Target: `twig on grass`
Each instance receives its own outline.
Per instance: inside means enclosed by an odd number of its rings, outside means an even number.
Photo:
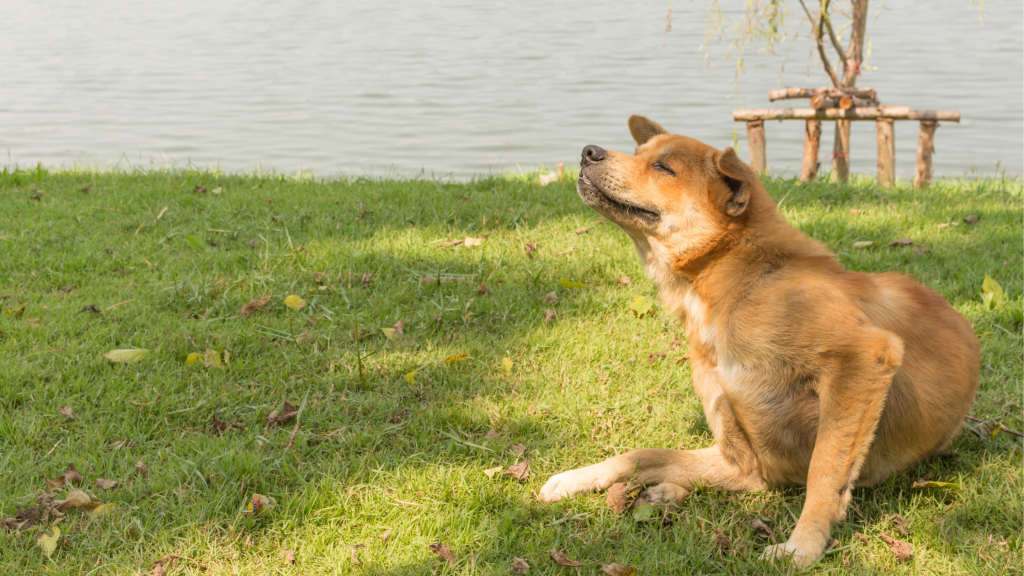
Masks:
[[[1004,432],[1020,437],[1024,437],[1024,435],[1020,432],[1010,429],[1004,425],[999,424],[999,429]],[[969,415],[966,418],[975,422],[984,422],[986,421]]]

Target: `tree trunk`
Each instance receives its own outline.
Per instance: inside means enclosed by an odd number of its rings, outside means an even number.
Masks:
[[[895,161],[894,136],[894,119],[878,119],[877,124],[878,166],[878,179],[880,184],[885,187],[890,187],[894,179]]]
[[[849,157],[851,120],[836,120],[835,143],[832,159],[833,171],[832,181],[846,183],[849,178]]]
[[[937,122],[932,120],[922,120],[920,123],[920,128],[915,169],[914,186],[918,188],[922,188],[927,187],[931,180],[932,175],[931,168],[934,149],[933,141],[935,131],[937,126]]]
[[[806,120],[803,162],[801,173],[801,181],[808,182],[814,180],[817,174],[819,162],[818,161],[821,127],[821,120]]]
[[[749,162],[752,169],[759,174],[764,172],[766,168],[766,163],[765,150],[766,144],[763,120],[753,120],[746,123],[747,128],[749,155]]]
[[[843,75],[840,88],[850,88],[854,87],[861,68],[866,31],[866,23],[868,15],[868,0],[851,0],[851,9],[850,42],[844,57]],[[841,182],[847,182],[849,174],[849,156],[850,122],[846,120],[836,121],[835,141],[833,155],[834,178]]]

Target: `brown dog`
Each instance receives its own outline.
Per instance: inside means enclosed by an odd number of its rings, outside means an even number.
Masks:
[[[662,303],[685,323],[694,384],[716,443],[713,447],[687,451],[660,449],[635,450],[597,464],[552,476],[538,496],[548,502],[632,480],[650,486],[643,497],[652,502],[679,504],[697,482],[733,491],[755,491],[772,484],[806,484],[807,494],[803,510],[788,542],[767,548],[762,558],[789,558],[802,567],[819,560],[829,539],[832,523],[844,520],[853,487],[871,485],[947,446],[959,431],[977,390],[980,346],[969,322],[935,293],[898,274],[872,274],[844,271],[826,247],[786,224],[754,172],[729,148],[721,151],[686,137],[668,134],[658,123],[634,115],[628,125],[639,147],[632,156],[588,145],[583,151],[577,191],[584,202],[624,229],[632,240],[645,270],[658,286]]]

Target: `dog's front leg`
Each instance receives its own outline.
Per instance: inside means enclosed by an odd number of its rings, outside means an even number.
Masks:
[[[848,351],[847,359],[833,367],[835,376],[822,382],[818,389],[820,405],[818,430],[808,472],[806,501],[794,531],[786,543],[769,547],[762,555],[762,559],[789,558],[798,566],[807,567],[819,560],[829,539],[832,523],[845,519],[846,509],[851,499],[853,487],[869,449],[882,412],[893,376],[901,363],[903,344],[896,336],[881,330],[872,330],[867,338],[854,344],[857,348]]]
[[[681,491],[690,491],[696,481],[734,491],[746,491],[762,489],[765,485],[759,474],[754,471],[744,471],[733,461],[723,455],[718,446],[696,450],[644,449],[634,450],[594,465],[561,473],[550,478],[540,491],[539,498],[547,502],[554,502],[580,493],[608,489],[613,483],[631,481],[646,485],[672,484],[676,487],[663,487],[652,492],[669,500],[677,500]]]

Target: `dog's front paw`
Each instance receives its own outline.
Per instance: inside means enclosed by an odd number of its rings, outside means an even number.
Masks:
[[[787,559],[800,568],[806,568],[817,562],[822,557],[820,553],[813,553],[802,549],[798,546],[789,542],[781,544],[773,545],[766,548],[760,557],[763,560],[773,561],[779,559]]]
[[[569,498],[579,493],[594,490],[596,486],[584,469],[576,469],[558,474],[550,478],[541,489],[538,495],[539,500],[549,503],[556,502],[563,498]]]

